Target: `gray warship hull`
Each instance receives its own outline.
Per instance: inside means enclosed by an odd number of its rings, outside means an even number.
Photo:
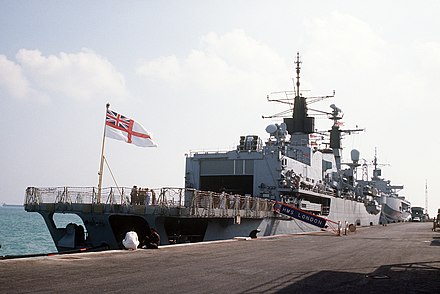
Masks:
[[[391,223],[409,221],[411,220],[411,206],[409,202],[399,197],[393,196],[382,196],[380,200],[382,204],[382,208],[381,215],[383,221],[387,223]]]
[[[127,231],[136,231],[140,239],[148,233],[150,227],[154,227],[161,235],[161,245],[181,243],[220,240],[251,236],[253,232],[259,232],[257,236],[267,236],[285,234],[293,234],[318,231],[322,229],[297,219],[285,216],[274,211],[274,201],[237,196],[226,200],[222,194],[198,191],[193,189],[164,188],[156,191],[161,195],[156,202],[140,205],[130,204],[130,195],[124,195],[124,188],[121,196],[115,196],[111,190],[117,190],[114,188],[104,189],[102,196],[105,203],[96,203],[93,188],[63,188],[28,188],[25,203],[26,211],[42,214],[58,252],[107,249],[123,249],[122,241]],[[364,203],[330,196],[326,196],[330,202],[328,218],[340,221],[340,229],[349,224],[361,226],[378,225],[379,215],[370,214],[365,209]],[[54,220],[56,214],[76,214],[82,221],[78,224],[70,224],[65,227],[58,227]],[[333,223],[329,230],[337,231],[338,225]],[[308,193],[300,190],[299,193]]]

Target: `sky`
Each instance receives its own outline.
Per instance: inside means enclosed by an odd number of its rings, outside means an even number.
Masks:
[[[415,206],[425,207],[426,182],[429,212],[432,217],[440,206],[440,186],[436,186],[440,161],[437,155],[440,99],[440,1],[434,1],[245,1],[16,1],[1,0],[0,5],[0,97],[3,111],[0,117],[1,146],[0,159],[0,203],[23,203],[27,186],[97,186],[106,103],[111,103],[111,109],[137,121],[151,132],[158,148],[141,148],[111,139],[105,141],[105,156],[119,186],[184,187],[185,156],[191,152],[235,149],[241,135],[258,135],[266,139],[265,127],[281,120],[261,118],[287,109],[284,105],[268,102],[266,96],[274,92],[293,90],[294,63],[298,51],[301,57],[301,88],[304,96],[324,96],[336,93],[335,97],[313,104],[313,108],[328,111],[333,103],[344,111],[344,128],[365,128],[364,132],[343,138],[344,154],[347,162],[351,148],[359,150],[362,161],[371,164],[376,149],[383,176],[396,185],[405,185],[401,193]],[[328,130],[332,122],[321,118],[316,122],[319,130]],[[104,186],[115,186],[106,168],[103,181]]]

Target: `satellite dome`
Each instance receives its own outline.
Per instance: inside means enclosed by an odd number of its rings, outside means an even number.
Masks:
[[[272,124],[270,125],[268,125],[265,130],[266,130],[267,133],[271,134],[276,132],[278,128],[277,127],[276,125]]]
[[[360,157],[360,152],[358,150],[354,149],[352,150],[351,151],[351,160],[354,162],[358,162]]]

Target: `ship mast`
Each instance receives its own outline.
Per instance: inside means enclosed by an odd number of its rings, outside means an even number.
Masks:
[[[299,52],[297,54],[297,58],[295,62],[296,66],[296,84],[293,113],[291,118],[284,118],[284,122],[287,126],[287,130],[290,135],[297,134],[309,134],[314,132],[314,117],[309,117],[307,111],[308,111],[307,107],[306,98],[300,94],[300,71],[301,69],[300,64],[301,64]]]
[[[299,52],[297,52],[297,61],[295,62],[296,64],[296,75],[297,73],[296,80],[296,97],[299,97],[300,95],[300,90],[299,92],[300,84],[300,71],[301,67],[299,66],[301,62],[299,58]]]

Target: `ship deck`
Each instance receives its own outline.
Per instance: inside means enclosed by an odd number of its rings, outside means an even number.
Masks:
[[[432,232],[432,223],[399,223],[390,225],[360,228],[346,236],[338,236],[322,233],[282,236],[241,241],[234,240],[214,242],[164,246],[158,250],[114,251],[61,255],[42,257],[0,260],[0,293],[6,293],[12,291],[18,293],[41,292],[56,292],[83,293],[85,289],[90,292],[172,293],[178,291],[184,293],[380,293],[438,293],[440,289],[440,232]]]

